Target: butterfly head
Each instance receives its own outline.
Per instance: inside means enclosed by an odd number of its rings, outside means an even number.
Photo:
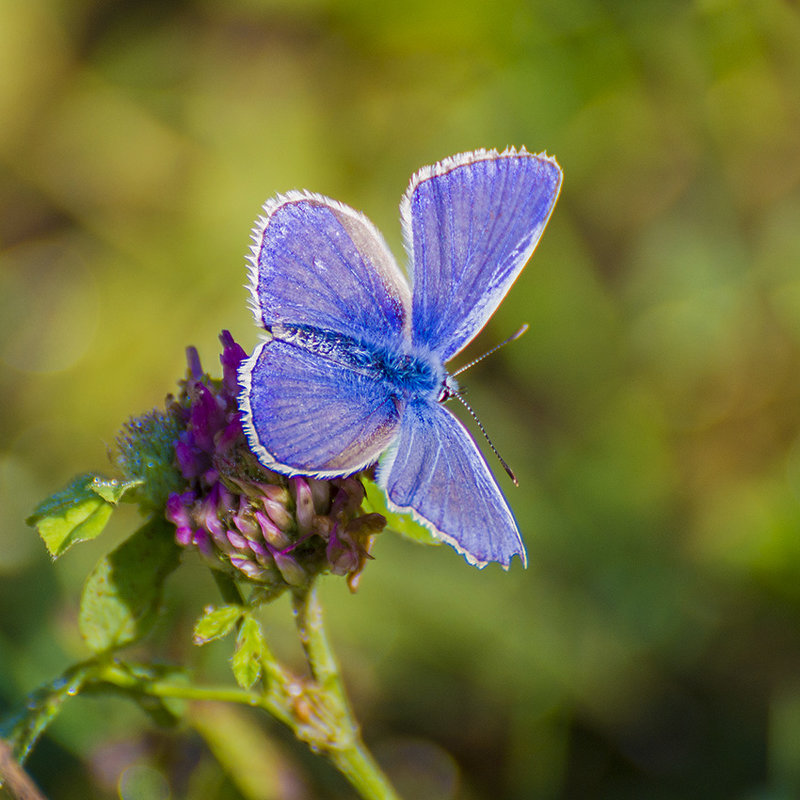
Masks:
[[[455,396],[459,396],[460,387],[457,381],[452,375],[445,373],[444,377],[439,387],[439,393],[437,398],[437,402],[444,403],[451,398]]]

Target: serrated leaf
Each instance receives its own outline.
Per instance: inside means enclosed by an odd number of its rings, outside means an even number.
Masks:
[[[365,481],[364,486],[366,493],[366,503],[373,512],[383,515],[386,519],[388,528],[418,543],[428,545],[437,545],[442,543],[430,530],[416,521],[411,514],[402,514],[389,510],[385,495],[378,485],[370,481]]]
[[[26,520],[27,524],[36,527],[51,556],[56,559],[61,556],[74,544],[96,538],[103,531],[113,509],[126,491],[139,483],[134,481],[114,481],[95,474],[86,474],[76,478],[66,487],[38,505],[31,516]]]
[[[195,644],[202,645],[210,641],[224,637],[233,630],[245,611],[240,605],[232,604],[208,608],[194,626],[193,637]]]
[[[260,624],[252,616],[246,615],[238,632],[236,647],[232,660],[232,669],[237,684],[244,689],[250,689],[260,676],[262,671],[262,661],[266,647]]]
[[[144,479],[139,479],[123,481],[115,479],[108,479],[98,475],[95,475],[90,486],[91,490],[107,502],[114,505],[118,504],[126,492],[144,483]]]
[[[175,541],[173,528],[163,519],[153,518],[118,547],[99,561],[84,585],[79,615],[79,629],[86,643],[94,652],[102,652],[119,648],[135,642],[148,632],[156,618],[161,599],[164,579],[178,566],[180,550]]]

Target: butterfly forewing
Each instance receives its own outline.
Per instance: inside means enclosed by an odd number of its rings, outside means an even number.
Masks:
[[[409,301],[408,285],[377,229],[365,216],[341,203],[310,193],[293,192],[268,201],[253,233],[253,246],[250,259],[250,286],[254,313],[258,323],[269,329],[276,324],[309,325],[323,330],[390,340],[397,339],[407,324]]]
[[[533,155],[523,151],[478,151],[452,157],[418,172],[413,178],[401,205],[404,236],[409,253],[413,282],[412,309],[412,342],[437,352],[445,362],[466,345],[488,321],[533,252],[558,196],[562,174],[555,160],[542,155]]]

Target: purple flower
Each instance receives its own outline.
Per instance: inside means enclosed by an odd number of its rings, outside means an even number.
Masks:
[[[189,367],[179,398],[173,402],[172,411],[180,421],[180,429],[173,438],[174,462],[184,485],[182,491],[173,491],[166,502],[166,518],[175,525],[177,542],[188,548],[195,548],[216,568],[269,587],[271,596],[288,587],[302,586],[324,571],[347,576],[352,589],[368,558],[373,537],[387,524],[380,514],[364,514],[360,506],[365,496],[361,480],[355,476],[325,480],[303,477],[286,478],[261,466],[249,448],[240,423],[237,400],[239,364],[247,355],[226,330],[221,334],[223,378],[215,381],[203,372],[196,349],[187,349]]]

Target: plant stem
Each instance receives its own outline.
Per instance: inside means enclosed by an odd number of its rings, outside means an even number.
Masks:
[[[181,699],[191,701],[210,701],[234,703],[254,707],[260,707],[282,722],[293,727],[293,714],[289,702],[284,699],[283,694],[261,693],[232,686],[199,686],[168,680],[148,679],[135,674],[116,663],[108,663],[101,666],[92,677],[97,681],[104,682],[125,690],[138,692],[155,697]]]
[[[325,631],[322,609],[317,596],[316,589],[313,587],[293,594],[293,606],[297,630],[313,676],[321,688],[335,695],[351,717],[349,706],[341,679],[338,665]]]
[[[363,742],[345,691],[338,664],[325,632],[322,610],[315,587],[306,590],[295,592],[293,598],[296,626],[312,675],[323,698],[327,701],[329,713],[327,717],[329,742],[324,751],[336,766],[365,800],[401,800]]]
[[[328,755],[339,770],[359,793],[364,800],[401,800],[377,763],[358,736],[352,747],[339,751],[333,751]]]
[[[106,683],[122,689],[157,697],[199,701],[227,702],[261,708],[289,727],[315,750],[323,752],[365,800],[401,800],[363,742],[349,706],[335,657],[330,647],[323,625],[322,611],[315,594],[311,591],[295,597],[296,624],[315,681],[310,684],[300,681],[277,665],[264,665],[271,672],[268,692],[260,692],[232,686],[199,686],[167,679],[150,678],[115,662],[97,664],[88,681]]]

